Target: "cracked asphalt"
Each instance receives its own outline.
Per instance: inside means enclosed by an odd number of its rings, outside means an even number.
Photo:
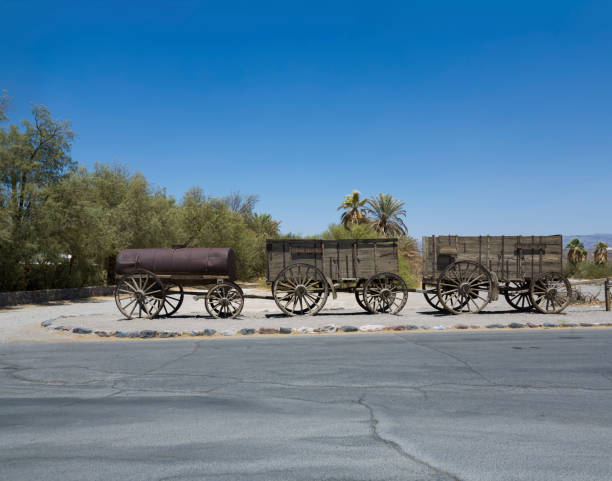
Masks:
[[[505,332],[449,332],[279,338],[227,338],[173,342],[121,342],[0,345],[0,479],[5,480],[355,480],[572,480],[610,480],[612,427],[612,329],[561,329]]]

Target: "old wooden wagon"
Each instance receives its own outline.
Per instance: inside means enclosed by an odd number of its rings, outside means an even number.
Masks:
[[[501,294],[514,309],[525,310],[535,309],[543,313],[558,313],[565,309],[570,302],[571,288],[569,281],[562,273],[563,248],[561,235],[539,236],[449,236],[423,236],[423,292],[426,300],[433,308],[456,314],[463,312],[478,312]]]
[[[314,315],[322,309],[331,293],[335,299],[337,291],[354,292],[358,304],[366,311],[395,314],[403,308],[409,291],[399,275],[397,239],[349,239],[344,240],[268,240],[266,247],[267,282],[271,284],[272,296],[246,295],[235,281],[236,264],[234,252],[228,248],[186,248],[179,246],[169,249],[129,249],[121,251],[117,257],[116,272],[119,276],[115,291],[115,301],[120,312],[127,318],[165,316],[173,315],[181,307],[185,294],[204,296],[206,309],[211,316],[219,318],[231,318],[241,314],[245,297],[274,299],[280,310],[287,315]],[[188,286],[200,288],[197,292],[184,290]]]
[[[363,239],[319,240],[285,239],[283,240],[268,240],[266,248],[267,282],[272,284],[272,293],[277,306],[287,315],[315,314],[323,308],[330,292],[335,299],[337,292],[353,292],[358,303],[365,311],[395,314],[402,310],[407,300],[408,290],[404,281],[399,275],[397,239]]]

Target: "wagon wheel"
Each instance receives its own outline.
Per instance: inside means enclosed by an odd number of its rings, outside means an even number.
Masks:
[[[571,296],[571,286],[567,278],[558,273],[551,272],[543,274],[536,279],[532,279],[530,287],[529,295],[532,305],[539,311],[546,314],[552,314],[561,312],[569,305]]]
[[[384,313],[397,314],[402,310],[406,303],[408,296],[408,290],[406,285],[402,278],[396,274],[386,272],[375,274],[367,280],[363,290],[365,303],[371,313]]]
[[[459,314],[463,312],[478,313],[491,301],[493,290],[493,283],[492,276],[486,268],[477,262],[469,261],[459,261],[449,265],[441,274],[437,284],[438,296],[442,305],[446,310],[454,314]]]
[[[422,283],[422,287],[423,291],[428,291],[435,290],[435,292],[423,292],[425,299],[430,306],[439,311],[443,311],[446,309],[442,305],[439,298],[437,294],[437,290],[436,285]]]
[[[165,298],[160,314],[167,317],[171,316],[178,311],[182,304],[184,299],[183,287],[179,284],[172,282],[166,282],[164,286],[165,290]]]
[[[313,315],[320,311],[326,302],[329,292],[329,287],[324,275],[318,268],[307,264],[299,263],[288,266],[281,271],[276,278],[272,286],[272,293],[276,303],[280,310],[287,315],[291,316],[300,315]]]
[[[118,308],[123,315],[128,319],[145,317],[150,319],[156,317],[160,311],[165,301],[165,293],[163,285],[157,276],[151,272],[144,270],[138,270],[133,273],[123,276],[118,282],[115,289],[115,301]]]
[[[355,287],[354,294],[358,305],[366,311],[369,312],[369,310],[365,303],[363,296],[363,282],[361,282]]]
[[[506,283],[504,297],[510,306],[519,311],[530,311],[533,307],[529,295],[530,281],[510,281]],[[522,292],[516,292],[518,291],[524,291]]]
[[[240,314],[243,308],[244,302],[243,294],[241,288],[232,282],[225,281],[217,284],[209,290],[206,296],[205,303],[206,309],[211,316],[217,318],[234,318]]]

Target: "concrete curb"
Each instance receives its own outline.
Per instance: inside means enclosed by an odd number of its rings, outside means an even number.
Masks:
[[[195,337],[253,337],[288,334],[295,335],[330,334],[354,334],[363,333],[408,331],[419,332],[430,330],[439,331],[443,330],[448,331],[483,330],[502,329],[509,330],[525,328],[538,328],[542,329],[571,328],[612,327],[612,323],[574,323],[570,322],[537,324],[529,322],[525,324],[513,322],[506,324],[493,324],[482,326],[458,324],[453,326],[432,326],[403,325],[385,326],[381,325],[345,326],[328,325],[323,327],[314,328],[308,327],[292,328],[284,327],[274,328],[270,327],[234,329],[229,329],[219,332],[214,329],[183,331],[144,330],[138,331],[109,331],[78,327],[70,327],[65,323],[70,317],[63,316],[41,322],[40,326],[60,332],[66,331],[83,336],[88,335],[106,338],[149,339],[158,338]]]

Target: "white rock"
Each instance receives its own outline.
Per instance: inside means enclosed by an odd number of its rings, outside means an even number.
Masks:
[[[380,331],[384,330],[385,326],[383,325],[365,325],[360,327],[359,326],[359,330],[363,332],[369,332]]]
[[[233,336],[237,334],[238,330],[234,329],[229,329],[221,331],[221,334],[224,336]]]
[[[436,325],[438,326],[433,326],[432,329],[437,330],[442,330],[446,329],[446,327],[441,325]]]
[[[296,331],[294,332],[307,334],[311,333],[314,333],[314,329],[311,327],[301,327],[294,330]]]

